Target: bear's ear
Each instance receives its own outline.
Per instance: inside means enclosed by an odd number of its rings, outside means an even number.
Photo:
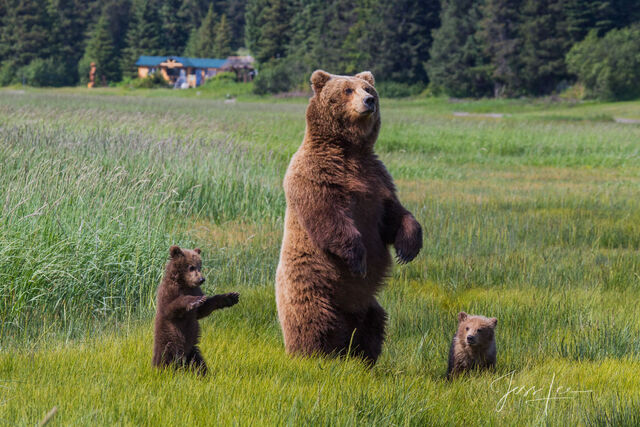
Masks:
[[[458,321],[461,322],[465,321],[467,319],[468,315],[466,312],[462,311],[459,313],[458,314]]]
[[[183,256],[184,254],[179,246],[174,245],[170,247],[170,251],[169,251],[171,258],[175,258],[179,256]]]
[[[320,93],[323,88],[327,82],[331,79],[331,75],[323,70],[315,70],[312,75],[310,81],[315,95],[316,94]]]
[[[375,86],[375,80],[373,74],[369,71],[365,71],[355,75],[355,77],[367,81],[370,85]]]
[[[195,248],[194,251],[195,252],[198,254],[201,254],[201,249],[199,248]]]
[[[496,327],[498,322],[497,318],[491,318],[490,317],[489,322],[492,328],[494,328]]]

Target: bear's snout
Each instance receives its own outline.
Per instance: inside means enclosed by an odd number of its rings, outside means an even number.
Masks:
[[[375,110],[375,97],[374,97],[370,95],[368,96],[366,96],[363,101],[366,107],[370,110]]]
[[[204,277],[200,277],[200,280],[199,278],[198,282],[200,285],[204,283],[205,282],[205,278]]]
[[[473,345],[476,344],[477,340],[475,335],[468,335],[467,338],[467,342],[469,345]]]

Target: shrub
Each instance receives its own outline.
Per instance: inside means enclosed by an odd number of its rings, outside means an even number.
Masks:
[[[293,69],[293,63],[285,59],[276,59],[262,65],[254,81],[254,93],[261,95],[269,93],[277,93],[289,91],[297,82],[294,76],[298,75]]]
[[[22,81],[28,85],[38,87],[58,87],[72,84],[73,77],[67,70],[64,63],[52,58],[46,59],[36,58],[27,65],[17,70],[15,80]]]
[[[633,27],[610,31],[603,37],[599,39],[594,29],[583,41],[573,46],[566,57],[569,70],[577,76],[579,81],[585,85],[589,96],[609,100],[626,100],[640,97],[640,26]]]
[[[135,79],[131,81],[131,86],[135,88],[166,88],[170,87],[169,83],[164,79],[160,72],[155,73],[151,74],[144,78]]]
[[[18,73],[18,68],[13,60],[6,60],[0,64],[0,86],[6,86],[15,83],[19,82]]]
[[[415,96],[426,90],[424,84],[420,83],[412,84],[390,81],[383,81],[376,84],[376,89],[381,97],[394,98],[399,98]]]

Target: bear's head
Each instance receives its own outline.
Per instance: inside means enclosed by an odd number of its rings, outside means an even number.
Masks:
[[[168,267],[171,271],[171,276],[179,285],[191,288],[197,287],[203,284],[205,280],[202,274],[202,269],[201,250],[198,248],[192,250],[184,249],[174,245],[170,249],[170,259]]]
[[[483,347],[493,341],[494,337],[494,330],[497,324],[497,318],[487,318],[483,316],[475,315],[469,315],[463,311],[458,314],[458,339],[463,345],[467,345],[473,348],[478,347]]]
[[[321,70],[316,70],[311,77],[311,84],[314,94],[309,103],[306,115],[309,135],[318,139],[371,146],[375,143],[380,127],[379,101],[377,92],[374,86],[375,82],[372,73],[367,71],[351,76],[333,75]]]

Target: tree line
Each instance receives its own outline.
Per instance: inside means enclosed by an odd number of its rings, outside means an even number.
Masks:
[[[640,1],[632,0],[402,0],[391,2],[360,0],[346,2],[333,0],[0,0],[0,84],[70,85],[87,80],[90,62],[96,62],[99,81],[115,82],[136,76],[134,62],[141,55],[182,55],[202,57],[226,57],[244,46],[256,58],[258,71],[255,87],[258,94],[308,88],[308,75],[317,67],[345,75],[367,69],[373,71],[383,94],[400,96],[418,93],[427,89],[432,93],[460,97],[505,96],[538,96],[557,92],[579,79],[592,95],[607,98],[621,98],[640,95]]]

